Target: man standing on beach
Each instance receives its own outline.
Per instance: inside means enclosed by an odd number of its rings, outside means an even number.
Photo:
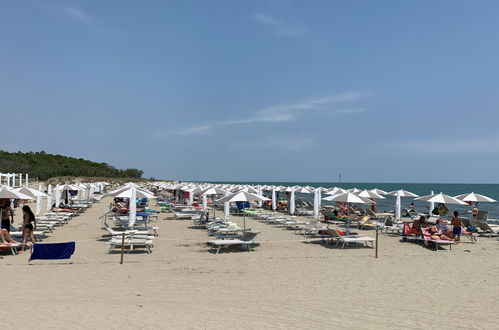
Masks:
[[[460,240],[460,238],[461,232],[462,222],[457,211],[454,211],[454,216],[451,221],[451,225],[453,225],[453,229],[454,239],[457,244]]]

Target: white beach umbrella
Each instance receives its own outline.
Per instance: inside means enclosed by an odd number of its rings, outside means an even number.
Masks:
[[[435,203],[434,202],[430,202],[429,210],[429,214],[431,217],[432,211],[433,211],[435,207]],[[431,195],[434,195],[434,191],[432,189],[431,191]]]
[[[42,196],[41,195],[37,195],[39,196],[36,196],[36,200],[35,215],[39,216],[41,209],[41,200]],[[45,197],[48,196],[48,195],[42,192],[41,192],[42,186],[40,183],[38,186],[38,192],[39,192],[43,194]]]
[[[385,199],[385,197],[381,196],[381,195],[373,191],[370,191],[364,190],[356,194],[358,195],[358,196],[366,198],[381,199]]]
[[[395,216],[396,220],[400,220],[401,218],[401,198],[404,197],[419,197],[418,195],[408,191],[401,189],[395,191],[389,192],[386,194],[389,195],[396,196],[395,211]]]
[[[18,192],[19,192],[25,195],[27,195],[33,198],[34,199],[38,197],[45,197],[48,195],[43,192],[42,191],[26,187],[23,186],[12,190]],[[38,186],[41,187],[41,185]]]
[[[218,200],[218,202],[250,202],[261,201],[265,201],[269,200],[269,199],[263,196],[257,195],[255,194],[242,191],[241,191],[234,193],[222,198],[222,199]],[[245,216],[243,216],[244,225],[244,229],[246,229],[245,222]]]
[[[224,220],[228,220],[230,216],[230,202],[226,201],[228,202],[224,202]],[[224,198],[225,197],[226,197],[230,195],[230,194],[229,190],[226,190]]]
[[[464,202],[479,202],[492,203],[497,202],[497,201],[489,197],[472,192],[470,193],[464,194],[456,196],[454,197]]]
[[[442,193],[418,197],[420,198],[415,198],[415,200],[419,200],[429,202],[446,204],[467,205],[466,203],[458,199],[448,195],[444,194],[441,192]]]
[[[32,200],[35,198],[32,198],[32,197],[13,190],[6,187],[7,186],[2,186],[0,189],[0,198],[13,199]]]
[[[396,199],[396,203],[395,206],[396,206],[395,217],[396,220],[400,220],[401,218],[401,190],[397,191]]]
[[[335,195],[342,194],[347,192],[347,190],[338,187],[334,187],[329,189],[325,192],[327,195]]]
[[[124,198],[131,198],[133,197],[138,198],[142,198],[153,199],[157,198],[155,195],[145,190],[138,189],[135,187],[130,187],[130,188],[120,192],[119,194],[115,195],[115,197]]]
[[[314,194],[314,198],[313,211],[314,217],[315,219],[319,219],[319,213],[320,195],[320,189],[316,189]]]
[[[53,192],[55,196],[55,201],[56,207],[59,207],[60,203],[61,195],[61,193],[59,189],[59,185],[56,185],[56,186]]]
[[[355,187],[353,188],[351,188],[346,191],[356,194],[360,193],[362,190]]]
[[[53,185],[49,184],[47,190],[47,196],[48,194],[47,201],[46,210],[49,211],[51,209],[52,205],[52,186]]]
[[[398,195],[396,194],[400,194],[400,197],[419,197],[419,195],[413,193],[402,189],[394,191],[392,191],[387,193],[387,195],[396,196]]]
[[[356,195],[350,192],[346,192],[346,193],[335,195],[329,196],[325,198],[323,198],[323,200],[340,202],[347,203],[368,204],[373,204],[373,201],[369,199],[362,197]],[[349,227],[350,223],[350,219],[348,216],[347,225],[347,232],[349,235],[350,231]],[[347,211],[349,215],[349,207],[347,207]]]
[[[276,211],[276,187],[274,186],[272,186],[272,210]]]
[[[375,193],[379,195],[386,195],[387,193],[386,191],[376,188],[372,189],[370,191]]]
[[[295,211],[295,191],[293,190],[291,190],[290,198],[289,203],[289,213],[292,215],[294,215]]]
[[[373,204],[373,201],[363,197],[361,197],[351,192],[348,192],[339,194],[335,195],[332,195],[324,198],[321,200],[331,201],[351,203],[368,204]]]
[[[129,227],[133,227],[136,221],[136,205],[137,191],[136,187],[131,187],[129,191],[130,192],[129,203]]]

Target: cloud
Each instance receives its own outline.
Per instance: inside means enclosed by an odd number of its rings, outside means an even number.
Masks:
[[[346,93],[319,98],[310,99],[306,101],[298,103],[273,106],[267,107],[257,111],[250,117],[238,120],[229,120],[206,123],[201,124],[191,127],[171,132],[163,133],[157,133],[158,136],[175,135],[190,135],[204,133],[218,127],[233,125],[238,125],[256,123],[279,123],[297,120],[303,112],[318,111],[323,110],[324,107],[344,103],[356,101],[366,96],[366,93],[356,92],[348,92]],[[336,115],[347,115],[367,111],[364,109],[338,109]]]
[[[440,155],[445,154],[457,154],[474,153],[472,154],[484,153],[499,152],[499,137],[490,137],[492,138],[476,139],[470,139],[442,140],[410,141],[390,142],[385,144],[385,147],[392,150],[396,149],[403,150],[411,153],[432,154]]]
[[[363,108],[347,108],[343,109],[338,109],[331,112],[331,116],[346,115],[350,115],[362,113],[367,112],[367,109]]]
[[[314,143],[314,140],[310,133],[297,133],[299,134],[288,135],[270,136],[263,139],[264,143],[262,143],[262,140],[254,142],[246,141],[242,143],[234,142],[230,145],[234,148],[241,149],[241,148],[248,149],[260,148],[275,149],[282,151],[289,152],[293,152],[301,150],[312,147]]]
[[[309,31],[307,30],[291,26],[280,21],[273,17],[273,16],[261,13],[257,13],[252,17],[261,24],[272,28],[272,33],[276,36],[284,38],[294,38],[301,37]]]
[[[115,39],[120,39],[123,37],[114,31],[105,24],[101,22],[87,12],[81,9],[69,6],[57,5],[52,5],[47,8],[56,15],[72,21],[83,25],[95,33],[108,38]]]
[[[94,22],[94,20],[88,13],[83,10],[76,8],[68,6],[52,5],[51,8],[52,10],[69,19],[77,21],[81,23],[88,24],[90,24]]]

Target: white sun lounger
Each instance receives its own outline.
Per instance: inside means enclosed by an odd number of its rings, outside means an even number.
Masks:
[[[228,246],[237,245],[241,245],[242,248],[246,248],[249,251],[251,251],[251,245],[255,243],[254,241],[259,232],[245,232],[241,238],[239,239],[218,240],[210,241],[207,243],[211,245],[211,250],[215,252],[215,254],[218,254],[221,248],[225,246],[228,247]]]
[[[109,247],[108,253],[115,248],[122,248],[122,244],[126,249],[128,247],[129,251],[133,251],[135,247],[136,248],[145,248],[148,254],[150,254],[153,246],[153,241],[149,239],[136,237],[130,238],[125,237],[124,244],[122,242],[122,238],[120,237],[113,236],[108,243]]]

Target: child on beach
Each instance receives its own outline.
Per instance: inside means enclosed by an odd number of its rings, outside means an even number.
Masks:
[[[461,231],[462,227],[462,222],[457,211],[455,211],[454,214],[454,216],[451,221],[451,225],[453,225],[453,229],[454,239],[457,244],[460,240]]]

